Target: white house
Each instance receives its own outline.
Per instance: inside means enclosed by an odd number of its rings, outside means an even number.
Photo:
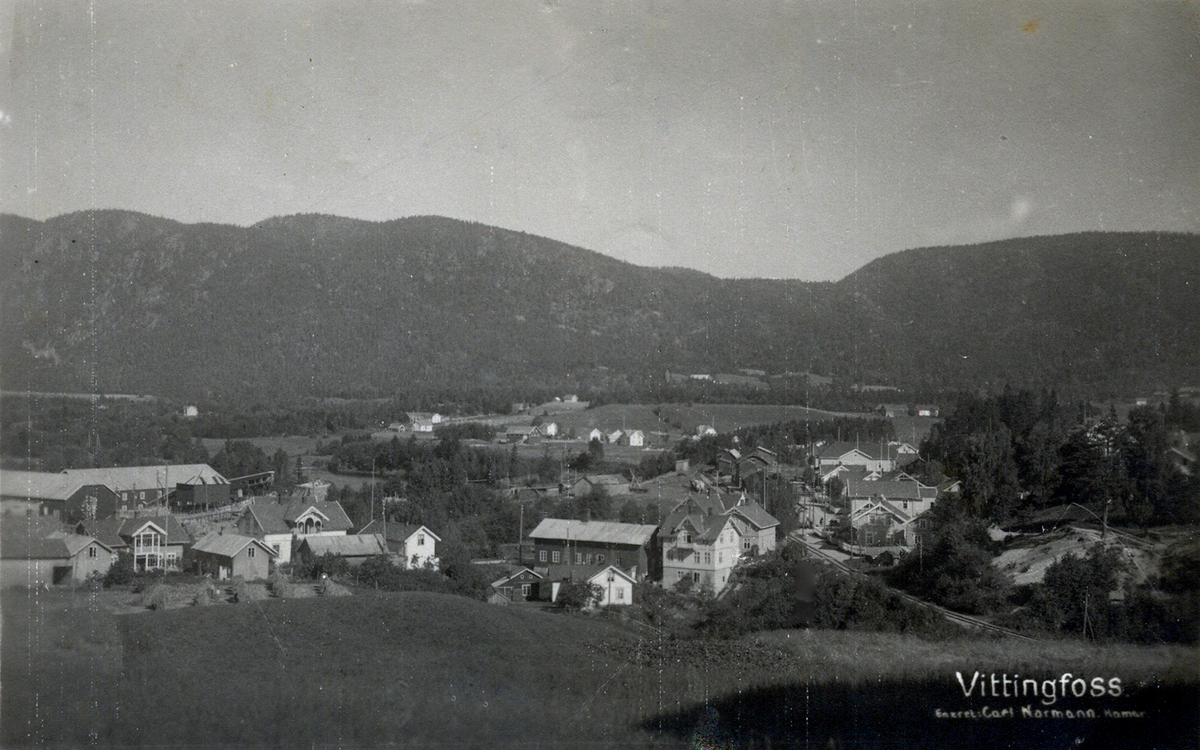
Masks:
[[[642,430],[632,430],[626,431],[621,439],[622,444],[624,444],[635,447],[641,447],[645,445],[645,436]]]
[[[628,574],[615,566],[610,565],[588,579],[588,583],[597,586],[601,589],[601,596],[596,605],[601,607],[610,606],[623,606],[632,604],[633,598],[634,579]]]
[[[283,502],[263,499],[252,502],[243,516],[238,522],[238,528],[242,533],[259,539],[276,552],[278,564],[291,562],[293,549],[302,540],[308,537],[345,536],[353,525],[341,505],[335,501],[323,501],[300,499]]]
[[[389,553],[399,560],[404,569],[414,569],[427,567],[438,570],[439,562],[435,545],[442,540],[424,525],[387,523],[378,520],[370,522],[358,534],[378,534],[384,536]]]

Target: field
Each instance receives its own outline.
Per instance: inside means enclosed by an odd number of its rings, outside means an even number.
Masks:
[[[393,743],[409,747],[939,747],[948,745],[1014,747],[1195,747],[1198,714],[1195,650],[1172,647],[1093,646],[1072,642],[1042,644],[970,640],[927,642],[910,636],[818,631],[781,631],[734,642],[668,641],[613,617],[575,616],[484,604],[456,597],[411,593],[280,601],[116,615],[104,606],[107,594],[5,591],[1,713],[3,747],[40,745],[309,746],[374,747]],[[1057,678],[1062,674],[1122,679],[1122,697],[1058,698],[1051,708],[1037,698],[964,698],[955,671]],[[1039,710],[1142,711],[1141,718],[1020,718],[1023,705]],[[935,711],[982,710],[984,706],[1018,712],[1012,719],[936,718]]]

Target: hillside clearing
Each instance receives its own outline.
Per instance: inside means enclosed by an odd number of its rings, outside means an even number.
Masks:
[[[969,739],[1031,740],[1073,731],[1088,744],[1117,736],[1168,746],[1196,724],[1195,650],[1175,647],[1099,647],[1073,642],[1037,644],[971,640],[928,642],[910,636],[820,631],[778,631],[734,642],[645,639],[613,619],[559,615],[424,593],[283,601],[113,616],[91,607],[87,594],[20,595],[4,592],[3,744],[7,747],[34,744],[277,746],[526,746],[651,747],[694,745],[698,731],[732,732],[730,746],[791,744],[809,735],[817,746],[879,746],[883,730],[937,744],[954,736],[929,717],[935,708],[979,708],[960,694],[954,671],[1013,672],[1044,677],[1072,674],[1123,678],[1130,695],[1103,705],[1150,711],[1142,721],[1089,723],[1084,729],[1062,720],[1019,726],[954,725]],[[63,639],[83,612],[91,612],[89,636]]]

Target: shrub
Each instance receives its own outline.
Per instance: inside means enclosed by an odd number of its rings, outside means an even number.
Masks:
[[[133,581],[135,573],[133,555],[127,551],[120,551],[104,577],[104,587],[125,586]]]
[[[170,601],[170,596],[171,592],[170,587],[163,584],[151,584],[142,594],[141,599],[142,605],[150,609],[158,611],[166,609]]]

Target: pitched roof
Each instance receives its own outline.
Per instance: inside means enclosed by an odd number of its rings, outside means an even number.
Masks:
[[[236,534],[216,532],[209,532],[192,546],[195,552],[201,552],[228,557],[233,557],[248,545],[256,545],[266,550],[272,555],[276,554],[274,550],[255,538]]]
[[[173,488],[176,484],[228,484],[228,480],[205,463],[172,465],[83,469],[66,469],[63,474],[84,484],[103,484],[116,492],[137,489]]]
[[[863,498],[880,496],[892,500],[912,500],[935,499],[938,490],[933,487],[927,487],[915,481],[847,480],[844,495],[848,498]]]
[[[760,505],[756,502],[752,501],[747,502],[736,506],[729,511],[740,516],[752,526],[758,529],[763,529],[779,525],[779,520],[770,514]]]
[[[599,474],[597,475],[590,475],[582,477],[579,481],[586,481],[595,486],[611,486],[628,485],[630,481],[619,475],[611,474]]]
[[[742,521],[735,521],[719,498],[699,494],[689,498],[670,512],[661,527],[669,534],[674,534],[687,525],[699,535],[698,542],[709,543],[717,539],[726,526],[733,523],[741,534],[743,529],[737,527]]]
[[[0,473],[0,495],[7,497],[17,497],[50,500],[65,500],[77,491],[85,483],[61,473],[49,473],[5,470]]]
[[[354,526],[338,501],[319,501],[300,498],[280,503],[270,499],[255,500],[249,505],[248,512],[265,534],[280,534],[289,533],[295,521],[303,516],[310,507],[323,517],[322,529],[328,531],[347,531]]]
[[[75,534],[40,523],[29,523],[27,519],[18,517],[5,519],[0,531],[0,557],[7,559],[62,559],[73,557],[94,542],[111,552],[111,548],[90,536]]]
[[[422,529],[436,541],[441,541],[441,538],[424,525],[412,524],[388,523],[375,519],[358,531],[358,535],[369,534],[384,534],[386,528],[386,540],[391,541],[404,542]]]
[[[841,441],[828,444],[818,450],[817,457],[827,461],[841,458],[847,454],[858,451],[872,460],[895,460],[900,456],[915,451],[906,443],[886,443],[881,445],[878,441]]]
[[[522,567],[508,573],[503,577],[491,583],[492,587],[498,588],[503,585],[522,575],[523,573],[527,573],[538,578],[544,578],[541,574],[527,567]]]
[[[78,526],[110,548],[125,547],[135,533],[149,523],[166,532],[168,545],[190,544],[192,540],[175,516],[171,515],[160,515],[131,518],[110,517],[96,521],[81,522]]]
[[[657,527],[653,525],[620,523],[607,521],[581,521],[562,519],[546,518],[528,535],[532,539],[561,540],[639,546],[646,544],[652,537]]]
[[[313,554],[320,556],[329,553],[340,556],[370,556],[387,554],[388,550],[382,536],[378,534],[357,534],[359,535],[319,536],[306,537],[303,542]]]

